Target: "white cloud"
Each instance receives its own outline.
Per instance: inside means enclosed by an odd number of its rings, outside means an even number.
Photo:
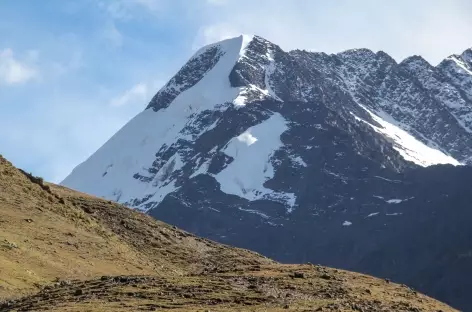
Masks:
[[[112,2],[107,4],[103,2],[98,2],[98,6],[105,10],[111,17],[118,19],[124,19],[129,17],[129,15],[125,7],[122,3],[122,1],[114,1]]]
[[[0,52],[0,83],[9,84],[20,84],[32,79],[37,76],[37,71],[33,68],[24,63],[21,62],[14,57],[14,52],[10,49],[5,49]]]
[[[200,28],[194,41],[192,47],[193,50],[196,50],[208,44],[234,37],[238,36],[242,33],[232,26],[228,24],[224,23],[216,23],[218,24],[207,25]]]
[[[116,25],[112,22],[105,27],[105,28],[103,32],[103,37],[109,41],[114,45],[118,47],[122,46],[123,42],[123,37],[122,35],[116,27]]]
[[[0,137],[1,153],[16,165],[43,177],[52,182],[59,182],[79,163],[84,160],[97,149],[129,119],[129,112],[125,114],[120,114],[110,108],[104,107],[98,100],[91,98],[79,98],[75,95],[62,94],[57,97],[41,97],[37,99],[38,103],[21,114],[15,113],[2,112],[3,119],[0,125],[0,132],[7,134]]]
[[[116,107],[133,104],[142,104],[146,100],[148,96],[150,91],[146,83],[139,83],[134,86],[125,92],[121,95],[111,100],[110,105]]]
[[[162,0],[133,0],[134,3],[145,7],[146,8],[153,11],[157,11],[161,8],[162,2]]]
[[[144,9],[153,13],[161,11],[163,4],[163,0],[115,0],[107,3],[101,2],[98,4],[107,11],[110,15],[112,17],[116,19],[130,19],[138,15],[135,9]]]
[[[227,4],[228,0],[206,0],[206,3],[212,5],[223,5]]]
[[[83,67],[85,63],[82,50],[78,49],[71,49],[67,56],[68,59],[57,61],[53,61],[50,65],[50,74],[57,76],[62,76],[68,74],[73,71],[77,70]]]
[[[461,52],[471,46],[470,31],[472,27],[472,2],[468,0],[401,0],[393,1],[361,0],[357,1],[341,0],[337,1],[325,0],[298,0],[295,6],[291,1],[279,0],[226,0],[224,5],[207,5],[199,8],[200,20],[193,47],[223,39],[229,34],[239,34],[243,33],[259,35],[279,45],[285,50],[302,49],[334,53],[353,48],[368,48],[375,51],[383,50],[399,61],[411,55],[420,54],[434,64],[451,54]],[[207,3],[217,1],[207,0]]]
[[[33,62],[37,62],[39,59],[40,52],[38,50],[32,49],[27,52],[27,57],[29,61]]]

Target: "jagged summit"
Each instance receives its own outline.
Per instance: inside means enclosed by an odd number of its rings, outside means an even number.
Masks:
[[[294,115],[299,111],[316,120],[317,103],[325,104],[327,119],[319,120],[320,130],[337,119],[336,124],[349,124],[351,134],[365,132],[380,138],[381,153],[393,154],[380,161],[383,165],[397,170],[408,165],[408,161],[424,166],[440,163],[457,164],[472,157],[471,147],[444,146],[442,136],[430,135],[431,127],[413,123],[424,112],[410,103],[395,102],[400,94],[389,86],[393,74],[403,81],[402,67],[384,53],[375,53],[366,49],[351,50],[331,56],[314,53],[285,52],[278,46],[258,36],[242,35],[200,48],[156,95],[145,110],[128,123],[87,161],[79,166],[64,180],[64,184],[88,192],[148,209],[161,202],[167,195],[179,189],[184,181],[201,173],[213,176],[225,193],[251,200],[270,198],[293,208],[297,198],[291,189],[269,191],[264,185],[275,176],[275,157],[298,159],[296,163],[305,164],[296,148],[287,149],[279,137],[288,133],[291,128],[307,126],[307,122]],[[377,146],[362,147],[366,142],[358,142],[359,155]],[[436,107],[445,118],[452,117],[445,107]],[[449,118],[454,124],[447,127],[467,127],[467,122],[459,123]],[[254,159],[264,159],[255,173]],[[447,126],[436,122],[432,130]],[[264,140],[253,136],[259,130]],[[434,114],[430,114],[427,119],[435,120]],[[457,137],[457,145],[465,139]],[[239,124],[232,123],[240,118]]]
[[[394,241],[399,232],[424,237],[419,224],[426,226],[445,221],[440,229],[427,227],[430,232],[442,231],[437,237],[450,237],[451,220],[457,222],[452,211],[440,210],[462,185],[457,183],[463,164],[472,164],[472,74],[463,58],[450,58],[434,68],[420,57],[411,57],[398,64],[385,53],[361,49],[331,55],[296,50],[288,52],[260,37],[239,36],[201,48],[156,95],[145,110],[136,116],[62,182],[66,186],[125,204],[204,236],[226,243],[251,248],[284,261],[303,261],[307,258],[337,266],[357,268],[385,276],[396,274],[400,280],[412,279],[428,291],[435,289],[437,275],[431,276],[431,283],[425,286],[405,265],[378,267],[390,257],[398,258],[396,263],[408,263],[405,253],[392,254],[382,247],[377,259],[372,253],[376,246],[402,246],[410,242],[405,235],[400,242]],[[423,243],[430,244],[438,240],[425,235]],[[447,183],[436,179],[441,175],[450,177]],[[461,226],[461,233],[469,234],[468,228]],[[457,249],[469,248],[457,242]],[[448,253],[447,248],[440,247],[440,253]],[[438,163],[448,165],[437,170]],[[431,272],[438,270],[433,264]],[[418,273],[420,266],[413,266]]]
[[[412,67],[416,68],[417,67],[429,68],[433,67],[430,63],[421,56],[419,55],[415,55],[408,57],[400,62],[400,66]]]
[[[264,64],[270,67],[272,60],[272,51],[279,48],[261,37],[249,35],[243,35],[205,46],[196,52],[171,80],[159,91],[147,107],[157,111],[168,106],[181,93],[191,88],[195,89],[192,95],[202,98],[206,102],[220,103],[230,101],[239,106],[245,105],[245,99],[249,96],[262,98],[270,95],[274,96],[266,86],[265,78],[255,77],[245,77],[245,67]],[[209,94],[204,90],[212,90]],[[193,94],[199,92],[204,94]]]
[[[461,54],[462,59],[467,62],[471,64],[472,64],[472,48],[470,48],[466,50]]]
[[[223,78],[224,76],[228,77],[232,68],[239,59],[244,55],[244,51],[248,43],[252,40],[251,36],[242,35],[235,38],[229,39],[213,44],[208,45],[198,50],[170,81],[161,89],[151,101],[147,108],[151,108],[156,111],[160,109],[165,108],[181,93],[197,85],[197,89],[204,90],[210,85],[215,89],[221,91],[218,93],[224,93],[230,91],[230,87]],[[218,99],[214,93],[206,95],[205,101],[214,101],[219,102],[227,100],[226,98]]]
[[[438,66],[439,67],[444,67],[448,65],[446,64],[453,64],[458,67],[459,67],[459,70],[462,70],[469,74],[472,67],[472,48],[466,50],[461,54],[455,54],[451,55],[442,61]]]
[[[365,48],[358,48],[354,49],[350,49],[331,55],[335,55],[338,57],[342,59],[349,59],[357,61],[364,59],[376,59],[379,55],[379,54],[369,49]],[[381,55],[387,55],[385,53]]]

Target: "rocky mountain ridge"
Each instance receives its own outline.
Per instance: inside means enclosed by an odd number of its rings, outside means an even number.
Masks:
[[[465,292],[470,282],[459,279],[460,272],[471,268],[469,257],[456,257],[469,251],[471,234],[466,223],[470,210],[466,200],[470,178],[470,160],[472,156],[472,135],[470,130],[472,103],[472,70],[471,50],[448,58],[435,67],[416,56],[398,63],[385,53],[358,49],[331,55],[296,50],[288,52],[261,37],[242,36],[210,45],[199,50],[155,96],[144,111],[135,117],[84,163],[80,164],[61,184],[81,191],[121,202],[197,234],[222,242],[252,249],[282,261],[311,261],[370,273],[409,283],[434,296],[462,308],[470,308]],[[452,282],[460,285],[460,290],[450,293],[448,289]],[[457,261],[461,262],[443,276],[443,272]]]

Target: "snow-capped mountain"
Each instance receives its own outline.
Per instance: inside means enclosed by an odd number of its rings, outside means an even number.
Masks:
[[[418,231],[454,217],[442,207],[444,200],[468,184],[457,184],[470,170],[466,165],[472,163],[472,49],[449,57],[435,67],[416,55],[399,63],[384,53],[358,49],[331,55],[296,50],[288,52],[258,36],[240,36],[201,48],[154,97],[144,111],[137,115],[87,160],[76,168],[61,184],[78,190],[120,202],[204,236],[223,242],[254,249],[283,261],[312,261],[392,277],[411,284],[443,300],[461,304],[460,291],[450,295],[444,293],[445,286],[433,278],[422,284],[418,274],[407,266],[405,253],[392,254],[379,245],[390,244],[390,250],[411,246],[415,241],[404,235],[418,235]],[[472,239],[464,241],[457,252],[465,252],[472,244]],[[436,242],[438,254],[448,248],[447,243]],[[452,235],[445,226],[441,228],[442,240]],[[437,270],[436,264],[430,264],[420,274]],[[411,263],[421,265],[422,253]],[[381,262],[388,256],[395,264]],[[460,235],[472,235],[467,227]],[[450,166],[422,168],[437,164]]]
[[[171,193],[188,180],[199,174],[210,174],[218,181],[223,192],[251,200],[266,198],[284,202],[292,208],[297,201],[293,191],[279,192],[263,186],[266,181],[273,179],[277,163],[276,154],[283,154],[292,161],[294,168],[307,166],[296,147],[281,143],[280,137],[300,127],[313,130],[313,140],[328,125],[357,134],[367,134],[377,139],[373,146],[367,147],[365,142],[357,141],[359,154],[364,154],[368,148],[385,155],[378,163],[399,170],[410,162],[423,166],[441,163],[467,163],[472,155],[472,136],[469,131],[469,125],[472,121],[472,80],[470,60],[467,55],[450,57],[436,69],[416,56],[399,64],[382,52],[376,53],[366,50],[353,50],[330,56],[323,54],[298,51],[284,52],[277,46],[259,37],[242,36],[205,47],[196,53],[180,71],[159,91],[145,110],[126,125],[89,159],[78,167],[62,183],[80,190],[129,204],[147,211],[159,204],[167,194]],[[313,124],[320,109],[326,109],[327,118]],[[316,144],[307,142],[303,150],[317,148]],[[291,115],[303,113],[303,120]]]

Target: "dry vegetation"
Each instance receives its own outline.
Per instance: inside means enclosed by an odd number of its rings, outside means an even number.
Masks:
[[[309,311],[454,311],[450,307],[419,294],[405,286],[359,274],[312,265],[282,265],[250,251],[228,247],[195,236],[114,203],[44,182],[15,168],[0,156],[0,311],[159,311],[169,309],[176,311],[284,311],[290,310]]]

